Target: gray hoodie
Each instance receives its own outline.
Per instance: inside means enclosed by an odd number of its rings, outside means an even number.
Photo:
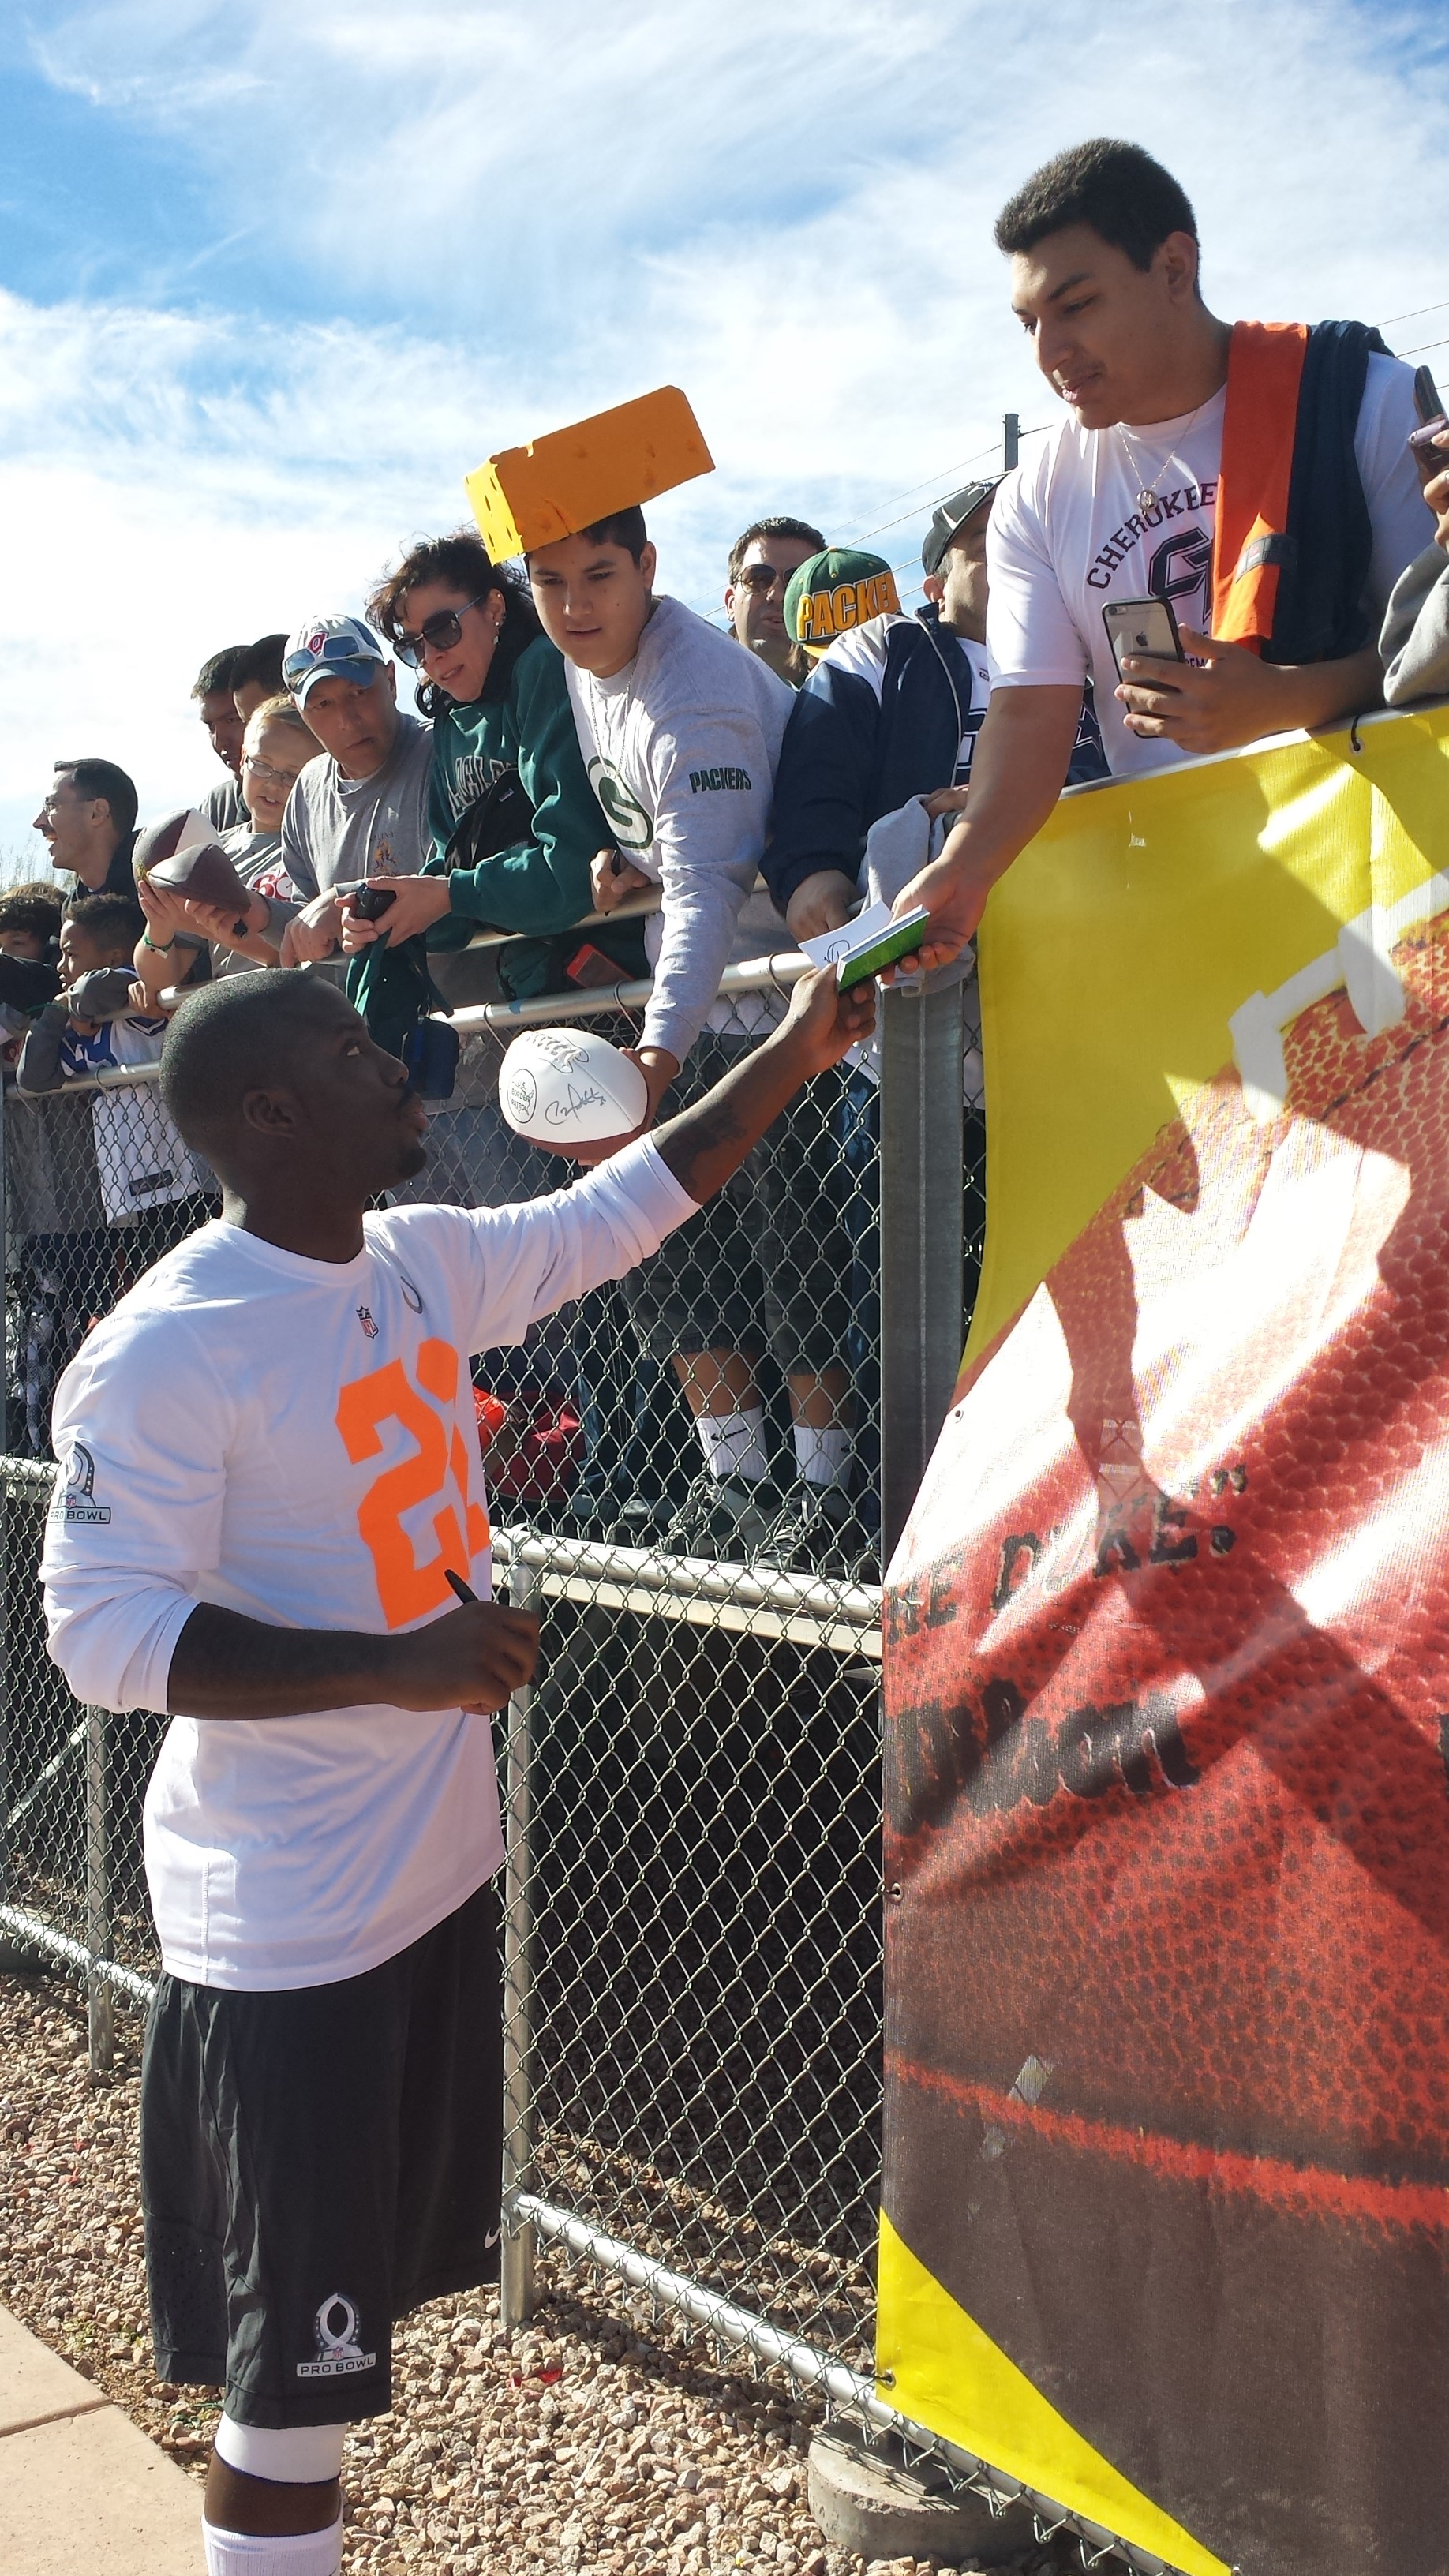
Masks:
[[[1436,542],[1425,549],[1401,574],[1391,594],[1379,642],[1380,655],[1385,665],[1384,698],[1388,706],[1400,706],[1425,698],[1449,693],[1449,558]]]
[[[600,680],[569,663],[567,684],[588,776],[623,857],[662,888],[662,910],[645,921],[645,947],[654,971],[654,993],[644,1015],[642,1044],[666,1049],[682,1063],[703,1025],[740,1037],[770,1024],[781,1006],[766,995],[714,1000],[723,969],[789,945],[768,892],[755,886],[770,813],[774,771],[794,694],[763,662],[670,596],[659,596],[643,632],[636,659],[618,674]]]

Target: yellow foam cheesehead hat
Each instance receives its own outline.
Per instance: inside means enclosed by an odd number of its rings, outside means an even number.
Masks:
[[[667,386],[521,446],[498,453],[465,478],[465,486],[488,554],[495,563],[535,550],[587,528],[621,510],[647,502],[669,488],[713,470],[713,462],[686,396],[678,387]]]

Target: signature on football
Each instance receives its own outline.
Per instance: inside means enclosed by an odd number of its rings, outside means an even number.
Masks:
[[[570,1124],[585,1111],[604,1104],[604,1093],[597,1087],[581,1088],[571,1082],[566,1097],[551,1101],[545,1109],[545,1122],[558,1126]]]

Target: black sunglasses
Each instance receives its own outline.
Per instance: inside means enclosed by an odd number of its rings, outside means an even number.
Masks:
[[[492,593],[485,593],[464,603],[462,609],[437,612],[425,619],[416,635],[401,631],[394,638],[394,646],[399,658],[410,667],[419,667],[426,649],[449,650],[459,642],[462,630],[461,619],[468,609],[481,604]]]
[[[738,578],[740,584],[752,592],[761,593],[766,592],[778,584],[788,585],[790,574],[764,562],[759,562],[753,565],[742,568]]]

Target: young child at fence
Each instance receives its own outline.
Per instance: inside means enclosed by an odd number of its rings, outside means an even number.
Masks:
[[[58,947],[62,904],[54,887],[36,879],[13,887],[0,897],[0,1027],[10,1039],[23,1035],[29,1022],[59,990]]]
[[[321,753],[316,738],[289,697],[277,696],[262,702],[246,721],[240,783],[248,820],[217,835],[216,845],[229,861],[246,899],[234,905],[201,901],[151,879],[146,866],[151,830],[137,844],[136,886],[146,922],[133,954],[134,971],[148,1006],[159,1012],[163,992],[219,976],[277,965],[282,936],[302,901],[281,857],[281,825],[288,798],[303,768]]]
[[[42,1565],[51,1654],[86,1705],[173,1714],[145,1801],[144,1857],[163,1961],[147,2033],[140,2122],[147,2270],[160,2375],[227,2389],[204,2501],[208,2576],[339,2576],[345,2427],[390,2409],[392,2325],[417,2304],[496,2278],[501,2229],[502,2071],[499,1912],[491,1883],[504,1858],[489,1716],[533,1676],[539,1620],[490,1600],[492,1539],[467,1359],[631,1267],[698,1214],[799,1088],[870,1030],[873,1001],[821,972],[796,987],[785,1022],[715,1092],[571,1187],[519,1206],[377,1208],[384,1193],[426,1169],[426,1115],[399,1062],[377,1048],[346,999],[319,979],[286,972],[211,985],[182,1002],[163,1056],[164,1106],[223,1177],[227,1216],[176,1249],[87,1340],[56,1397],[60,1457]]]
[[[20,1109],[7,1086],[4,1176],[7,1227],[16,1261],[20,1327],[11,1344],[14,1374],[6,1388],[5,1446],[40,1457],[48,1452],[50,1406],[55,1382],[93,1315],[107,1310],[114,1295],[112,1251],[100,1203],[90,1116],[84,1098],[34,1100]],[[37,1015],[58,992],[61,898],[54,884],[38,879],[11,888],[0,900],[0,1065],[11,1078],[22,1043]]]
[[[15,1074],[21,1093],[43,1094],[100,1073],[157,1064],[167,1023],[138,1005],[130,958],[137,937],[138,907],[122,894],[102,892],[76,898],[68,908],[60,932],[60,994],[40,1013],[23,1042]],[[131,1282],[210,1213],[210,1176],[187,1150],[149,1082],[95,1091],[90,1111],[103,1210],[123,1283]]]
[[[660,887],[663,908],[647,927],[655,983],[636,1056],[649,1084],[648,1127],[666,1096],[687,1102],[711,1087],[781,1015],[777,994],[716,997],[725,968],[779,947],[780,923],[758,879],[775,767],[794,695],[768,667],[673,598],[654,593],[656,558],[640,507],[631,507],[527,553],[530,582],[545,630],[565,657],[579,745],[617,846],[595,863],[595,898],[602,911],[648,886]],[[673,1362],[706,1462],[664,1530],[664,1546],[688,1554],[719,1554],[843,1575],[859,1569],[870,1545],[850,1499],[851,1408],[847,1367],[849,1244],[842,1225],[840,1160],[829,1127],[835,1100],[814,1084],[749,1158],[687,1244],[671,1244],[624,1283],[635,1328],[651,1356]],[[768,1445],[758,1363],[768,1349],[788,1387],[796,1473],[780,1491]]]

